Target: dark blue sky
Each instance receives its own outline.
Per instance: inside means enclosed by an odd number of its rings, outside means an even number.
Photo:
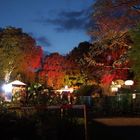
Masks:
[[[56,52],[56,51],[62,54],[65,54],[69,52],[73,47],[78,46],[79,43],[83,41],[89,41],[90,37],[86,34],[87,28],[89,25],[89,18],[91,7],[93,3],[94,0],[0,0],[0,27],[4,28],[5,27],[10,26],[22,28],[24,32],[28,33],[34,37],[39,45],[43,46],[44,50],[51,52]]]

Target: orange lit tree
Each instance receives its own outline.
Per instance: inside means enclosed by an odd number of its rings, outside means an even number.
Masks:
[[[129,44],[130,46],[132,42],[129,37],[126,37],[126,34],[123,39],[121,37],[120,42],[126,42],[126,45],[121,45],[117,43],[111,42],[102,41],[94,43],[89,52],[85,57],[85,58],[88,63],[88,68],[89,66],[92,71],[91,72],[93,76],[100,84],[105,90],[106,94],[109,94],[109,87],[112,81],[115,80],[119,79],[126,80],[128,76],[128,73],[130,69],[131,64],[128,58],[127,50],[128,52],[129,50]]]
[[[48,57],[47,55],[44,61],[43,68],[43,69],[40,73],[40,82],[41,82],[48,85],[49,86],[55,88],[53,89],[57,89],[64,86],[64,82],[65,68],[65,57],[61,55],[58,53],[54,53],[50,54]]]
[[[129,72],[131,72],[131,67],[132,65],[130,57],[128,57],[128,53],[131,49],[132,48],[132,44],[134,43],[129,33],[129,30],[134,27],[139,23],[140,19],[140,1],[138,0],[131,1],[127,0],[121,1],[115,0],[96,0],[93,6],[94,11],[93,14],[92,18],[94,22],[93,23],[90,32],[89,32],[92,38],[96,39],[97,40],[93,40],[93,46],[91,47],[88,55],[86,55],[86,59],[89,65],[89,66],[93,66],[93,69],[96,77],[98,74],[99,81],[105,90],[106,94],[110,93],[109,92],[109,86],[113,80],[117,79],[121,79],[125,80],[130,76]]]
[[[0,76],[3,81],[4,79],[6,83],[7,82],[12,79],[16,79],[18,77],[25,81],[33,81],[35,77],[35,71],[39,66],[40,68],[40,63],[42,56],[42,51],[41,47],[36,46],[36,43],[34,39],[30,36],[22,31],[22,29],[18,28],[10,27],[6,27],[8,28],[1,29],[0,34],[0,59],[1,57],[0,65],[1,69],[0,70]]]

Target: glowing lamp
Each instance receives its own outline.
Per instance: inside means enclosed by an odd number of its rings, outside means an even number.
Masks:
[[[2,87],[3,90],[7,93],[8,92],[12,92],[12,84],[4,84]]]
[[[135,83],[134,82],[133,80],[126,80],[125,83],[125,85],[130,86],[131,86]]]
[[[136,99],[136,94],[134,92],[132,95],[132,99]]]

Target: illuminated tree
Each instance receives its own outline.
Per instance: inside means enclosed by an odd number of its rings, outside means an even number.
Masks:
[[[99,75],[98,76],[99,81],[104,87],[108,88],[112,80],[119,79],[123,79],[123,80],[127,79],[131,70],[132,63],[131,62],[130,57],[128,57],[128,52],[131,50],[133,42],[129,33],[129,30],[135,27],[140,21],[140,1],[138,0],[131,1],[129,0],[96,0],[93,6],[93,14],[92,18],[93,22],[90,32],[91,38],[96,39],[96,40],[97,41],[93,40],[93,45],[90,47],[89,52],[85,57],[90,68],[91,66],[95,76]]]
[[[100,0],[96,0],[93,6],[94,11],[93,14],[93,20],[94,22],[92,28],[93,26],[93,30],[91,30],[91,35],[92,35],[98,39],[105,38],[116,38],[121,33],[127,32],[129,29],[135,26],[139,23],[140,19],[140,1],[138,0]]]
[[[131,66],[131,62],[128,56],[128,52],[131,48],[131,46],[133,43],[133,41],[131,39],[129,34],[127,33],[120,38],[117,39],[119,40],[110,40],[108,39],[96,42],[91,46],[90,50],[86,56],[85,57],[86,62],[87,60],[88,65],[87,65],[90,69],[93,76],[104,89],[106,93],[109,93],[109,88],[112,81],[115,80],[120,79],[125,80],[129,77],[128,76]]]
[[[129,53],[129,58],[131,59],[132,63],[132,69],[134,72],[135,78],[134,78],[136,81],[138,86],[140,83],[140,60],[139,62],[140,58],[140,54],[139,56],[140,52],[140,26],[138,26],[138,27],[130,31],[131,36],[134,43],[133,44],[130,52]]]
[[[77,63],[72,60],[71,60],[67,58],[66,61],[66,66],[65,73],[64,84],[69,86],[70,87],[76,87],[81,85],[85,83],[85,78],[83,74],[82,76],[81,70]]]
[[[91,80],[93,80],[91,75],[91,71],[89,70],[92,70],[88,67],[87,66],[88,64],[86,60],[85,61],[85,56],[87,55],[90,50],[91,49],[89,49],[92,44],[89,44],[91,43],[84,41],[86,42],[83,42],[79,43],[78,47],[75,47],[67,56],[68,60],[75,65],[70,65],[74,67],[70,69],[72,69],[71,72],[74,73],[72,77],[72,74],[70,77],[72,78],[69,78],[74,80],[72,82],[79,84],[81,83],[82,84],[89,84],[87,83]],[[74,81],[75,79],[75,82]]]
[[[42,55],[42,50],[41,48],[36,46],[35,40],[27,34],[22,32],[22,30],[18,28],[10,27],[9,27],[2,29],[0,32],[0,57],[1,59],[0,64],[1,70],[0,68],[0,73],[1,79],[5,80],[7,83],[10,79],[10,78],[12,74],[12,78],[16,78],[19,75],[25,79],[23,80],[27,80],[27,81],[32,79],[33,80],[35,69],[37,69],[40,65],[40,63]]]
[[[65,57],[57,53],[54,53],[50,54],[48,57],[47,55],[44,61],[43,68],[43,69],[40,74],[40,80],[41,78],[43,83],[44,82],[45,84],[45,81],[47,85],[54,88],[55,89],[57,89],[64,86],[64,82],[65,68]]]

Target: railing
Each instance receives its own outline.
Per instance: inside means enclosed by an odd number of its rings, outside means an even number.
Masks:
[[[11,111],[17,111],[19,114],[19,111],[23,113],[21,114],[28,115],[26,114],[31,114],[31,112],[34,113],[37,111],[39,111],[44,110],[42,111],[56,110],[60,112],[60,116],[62,120],[63,118],[70,110],[73,111],[76,109],[84,111],[83,112],[81,116],[81,113],[77,114],[77,112],[75,115],[75,113],[71,116],[83,118],[84,126],[85,140],[88,140],[88,136],[87,132],[88,134],[87,127],[87,115],[86,106],[84,105],[72,105],[68,104],[66,105],[57,105],[47,106],[39,105],[41,106],[27,107],[15,107],[17,106],[12,107],[8,107],[8,110]]]

